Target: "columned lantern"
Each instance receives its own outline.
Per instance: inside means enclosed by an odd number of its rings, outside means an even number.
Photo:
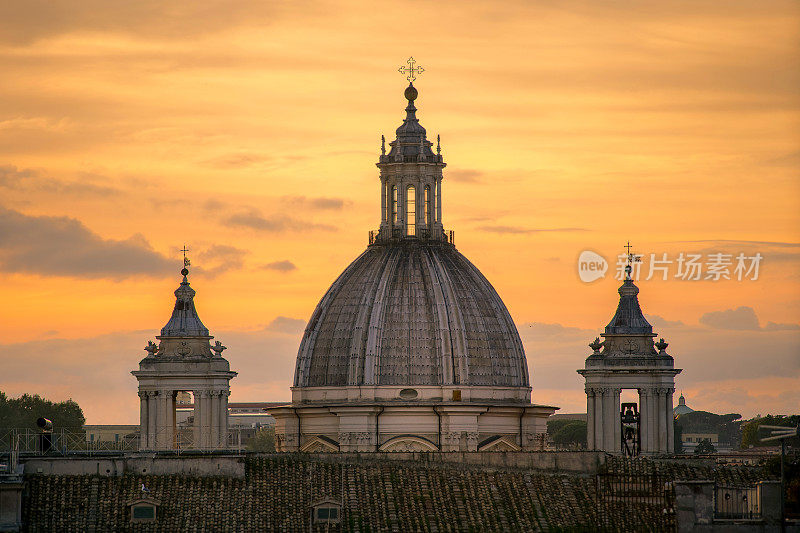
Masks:
[[[638,299],[639,289],[631,278],[631,263],[639,259],[631,252],[628,244],[629,263],[623,283],[618,290],[620,298],[616,312],[602,334],[603,342],[598,337],[589,346],[594,352],[585,360],[585,368],[576,371],[585,378],[585,391],[587,395],[587,446],[591,449],[626,455],[674,453],[673,393],[675,377],[682,370],[674,368],[674,358],[665,351],[668,345],[663,338],[655,342],[656,333],[643,314]],[[624,389],[634,390],[638,395],[638,402],[621,403],[621,396]]]
[[[291,405],[269,410],[276,419],[276,443],[282,451],[406,451],[535,449],[543,444],[547,418],[556,407],[533,405],[524,349],[515,325],[501,298],[480,271],[456,249],[451,233],[445,233],[442,220],[444,162],[438,140],[434,149],[416,115],[419,93],[412,81],[421,70],[411,59],[406,69],[410,83],[405,90],[405,117],[392,142],[382,141],[378,163],[380,182],[380,225],[377,235],[372,234],[367,249],[351,263],[329,288],[310,318],[298,351]]]
[[[228,441],[228,397],[230,393],[229,381],[238,374],[230,370],[229,362],[220,355],[226,348],[217,340],[213,346],[209,343],[213,338],[198,316],[194,302],[195,293],[188,281],[188,259],[184,258],[184,267],[181,271],[183,278],[175,294],[176,300],[172,315],[157,337],[158,345],[150,340],[144,350],[149,354],[139,362],[139,370],[131,372],[139,382],[140,412],[140,450],[164,450],[181,448],[212,449],[226,448]],[[183,428],[178,426],[176,418],[176,397],[182,391],[193,395],[193,413],[190,426]]]

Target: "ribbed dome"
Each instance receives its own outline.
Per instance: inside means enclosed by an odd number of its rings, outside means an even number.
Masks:
[[[450,384],[525,387],[529,385],[526,359],[517,329],[500,297],[481,272],[449,243],[414,239],[406,241],[373,244],[348,267],[331,286],[316,308],[308,324],[299,349],[294,386],[403,385],[446,385]]]

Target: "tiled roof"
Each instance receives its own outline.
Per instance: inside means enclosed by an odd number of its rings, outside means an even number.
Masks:
[[[665,519],[657,506],[615,502],[597,505],[594,476],[560,475],[528,470],[489,471],[478,467],[437,466],[420,463],[390,461],[349,463],[329,461],[302,454],[248,456],[245,479],[164,475],[125,475],[121,477],[33,475],[27,478],[28,487],[24,501],[23,518],[27,531],[207,531],[325,531],[324,527],[310,529],[309,509],[312,503],[327,497],[342,501],[343,531],[537,531],[559,529],[633,528],[631,519],[646,523]],[[752,481],[760,478],[760,471],[752,468],[711,468],[636,460],[611,459],[606,465],[608,471],[649,473],[660,472],[679,479],[687,475],[696,480],[711,475],[721,480]],[[126,504],[144,496],[160,501],[156,524],[130,524]],[[142,483],[150,492],[142,493]]]

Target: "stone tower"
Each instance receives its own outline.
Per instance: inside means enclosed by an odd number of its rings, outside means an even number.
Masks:
[[[139,362],[139,370],[131,372],[138,379],[140,403],[140,450],[161,450],[181,448],[218,449],[227,447],[229,381],[238,374],[230,370],[229,362],[220,356],[225,347],[218,341],[211,347],[209,331],[200,320],[193,301],[195,294],[188,281],[188,269],[184,267],[181,272],[183,279],[175,293],[176,301],[171,318],[157,337],[159,344],[149,341],[145,349],[149,354]],[[178,429],[176,422],[176,396],[181,392],[190,392],[193,396],[193,425],[191,429]]]
[[[674,368],[674,359],[665,351],[668,345],[663,338],[655,344],[652,327],[644,317],[637,298],[639,291],[630,276],[630,265],[626,269],[626,278],[619,290],[620,300],[615,314],[602,335],[603,341],[598,338],[588,346],[594,351],[586,360],[584,369],[576,371],[585,378],[585,389],[587,396],[587,444],[589,449],[602,450],[611,453],[622,453],[625,439],[623,435],[620,398],[623,389],[638,390],[638,406],[639,422],[637,439],[639,451],[644,454],[674,453],[673,398],[675,376],[682,371]]]

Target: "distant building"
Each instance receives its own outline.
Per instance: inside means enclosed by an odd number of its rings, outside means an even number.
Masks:
[[[715,449],[719,450],[719,433],[685,433],[681,435],[681,442],[683,449],[683,453],[692,453],[703,440],[709,440]]]
[[[228,404],[228,427],[231,434],[243,442],[254,436],[259,429],[275,427],[275,419],[268,413],[267,409],[287,404],[285,402],[233,402]],[[194,403],[186,403],[176,406],[176,420],[179,428],[192,428],[194,422],[193,415]]]
[[[694,410],[686,405],[686,401],[684,396],[682,393],[679,398],[679,402],[677,406],[674,407],[673,412],[673,416],[678,416],[692,412],[694,412]]]
[[[136,439],[139,435],[139,424],[135,425],[83,425],[86,436],[86,443],[91,444],[121,443]]]

